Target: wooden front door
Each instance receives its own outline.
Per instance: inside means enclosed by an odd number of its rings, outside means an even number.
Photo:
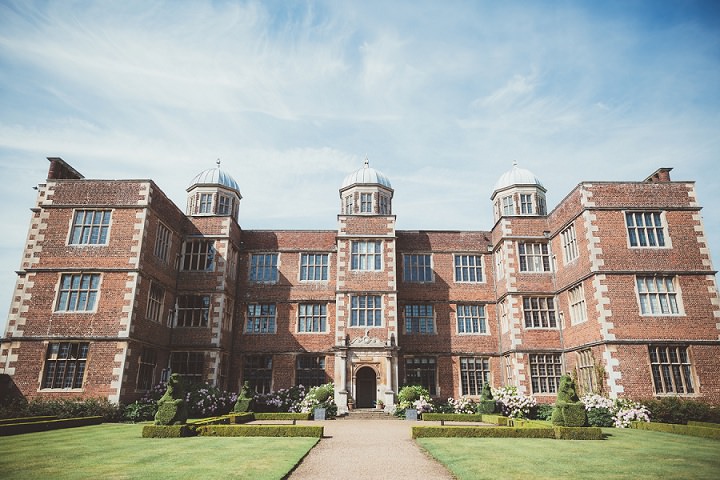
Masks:
[[[356,378],[356,393],[357,397],[356,402],[356,408],[372,408],[375,406],[376,396],[376,373],[371,367],[362,367],[357,371]]]

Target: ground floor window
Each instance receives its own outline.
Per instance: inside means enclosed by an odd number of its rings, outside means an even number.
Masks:
[[[243,375],[243,382],[248,382],[251,390],[260,393],[268,393],[271,391],[272,377],[272,355],[251,355],[244,358]]]
[[[577,351],[577,376],[580,393],[587,394],[596,392],[597,387],[597,378],[594,359],[590,349]]]
[[[533,393],[556,393],[559,386],[559,380],[562,374],[561,354],[530,354],[530,366],[531,380]]]
[[[42,388],[55,389],[82,388],[86,366],[87,356],[89,348],[89,343],[85,342],[53,342],[48,345],[43,377],[42,378]]]
[[[692,368],[686,346],[656,346],[650,345],[649,350],[652,374],[654,387],[657,394],[689,394],[694,393],[694,388],[692,378]]]
[[[296,385],[303,385],[307,389],[311,387],[322,385],[326,383],[325,360],[325,356],[319,356],[304,355],[297,357],[296,368]]]
[[[436,359],[433,357],[413,357],[405,359],[405,385],[418,385],[428,390],[432,396],[437,395],[437,374]]]
[[[203,383],[203,373],[205,356],[204,352],[171,352],[171,371],[178,374],[183,378],[190,383]]]
[[[478,357],[460,357],[460,364],[461,386],[461,394],[479,396],[485,383],[489,383],[489,359]]]
[[[147,391],[153,388],[155,380],[155,373],[157,361],[157,353],[155,350],[148,348],[143,348],[139,360],[139,364],[136,388],[138,390]]]

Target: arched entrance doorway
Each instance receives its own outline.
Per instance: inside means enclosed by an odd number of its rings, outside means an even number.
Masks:
[[[371,408],[375,406],[376,394],[376,372],[370,367],[361,367],[356,374],[356,408]]]

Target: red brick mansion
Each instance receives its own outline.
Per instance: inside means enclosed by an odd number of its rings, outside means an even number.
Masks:
[[[437,397],[478,396],[484,381],[496,386],[511,385],[543,402],[553,402],[560,374],[571,371],[583,391],[601,391],[612,397],[643,398],[678,395],[720,404],[720,304],[693,181],[672,181],[665,167],[640,182],[581,182],[549,213],[543,185],[532,173],[516,166],[500,177],[491,194],[495,223],[488,231],[401,231],[394,228],[393,189],[387,177],[367,164],[345,178],[340,187],[336,231],[243,230],[237,220],[241,195],[236,181],[219,167],[200,172],[190,184],[184,213],[150,180],[88,180],[60,158],[51,158],[47,181],[40,184],[0,353],[0,369],[26,397],[102,397],[121,402],[133,402],[171,371],[236,392],[245,380],[258,392],[334,381],[340,413],[351,403],[364,408],[381,399],[389,406],[402,385],[421,384]]]

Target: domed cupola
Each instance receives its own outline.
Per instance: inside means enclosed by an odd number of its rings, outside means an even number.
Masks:
[[[367,157],[363,167],[346,176],[339,191],[341,200],[341,214],[346,215],[392,215],[391,203],[394,191],[387,176],[370,166]]]
[[[217,160],[217,167],[204,170],[194,177],[187,189],[188,194],[186,214],[192,216],[232,216],[237,220],[241,196],[237,182],[226,172],[220,169],[220,160]]]
[[[494,216],[496,221],[503,216],[542,216],[547,214],[545,194],[546,190],[541,181],[530,171],[517,166],[517,162],[513,162],[513,167],[499,178],[494,187],[491,197],[494,207]]]

